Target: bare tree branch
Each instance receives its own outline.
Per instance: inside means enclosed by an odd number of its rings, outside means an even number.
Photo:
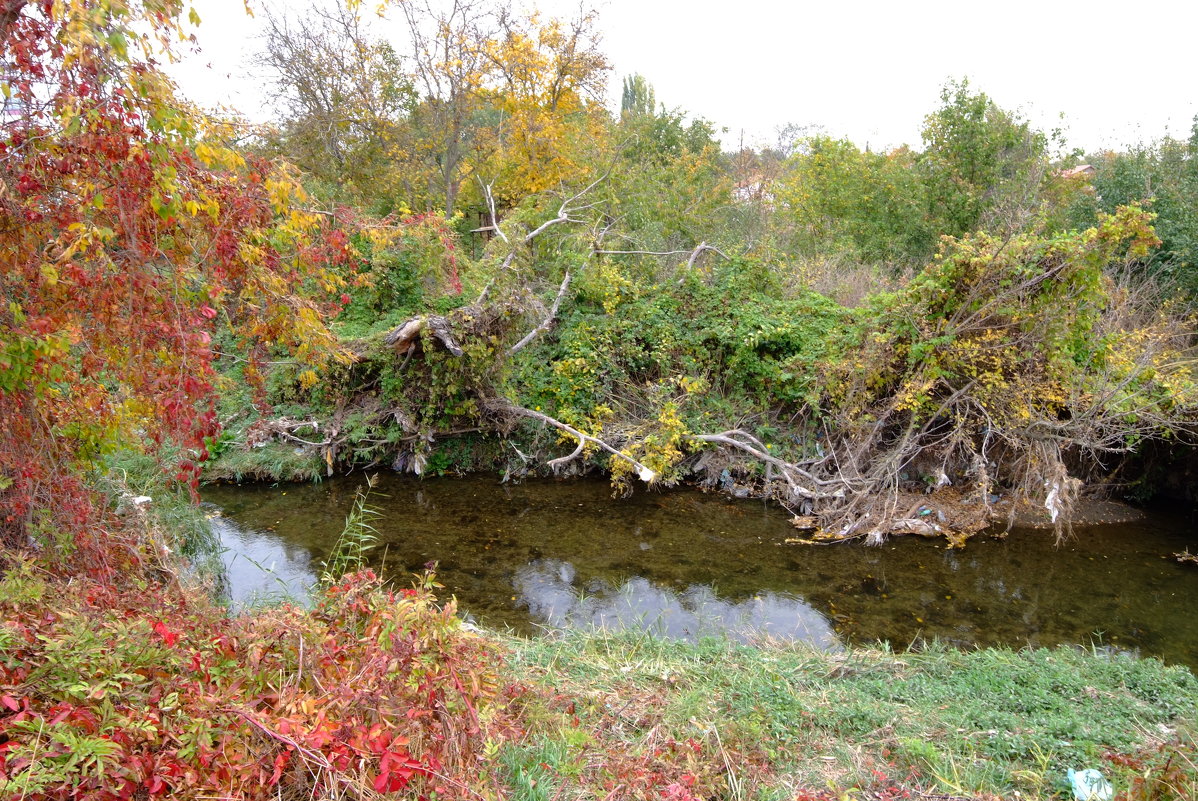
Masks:
[[[567,270],[560,286],[556,297],[545,319],[508,350],[508,356],[514,355],[530,343],[541,333],[548,330],[556,319],[560,305],[569,287],[571,280],[571,272]]]
[[[844,497],[847,482],[843,479],[831,481],[821,479],[795,464],[778,458],[769,453],[754,436],[740,430],[731,430],[716,434],[704,434],[690,435],[686,437],[692,441],[713,443],[726,446],[746,452],[763,462],[779,469],[794,495],[810,500],[825,498],[839,498]],[[800,483],[799,479],[803,479],[816,487],[837,487],[832,491],[812,489]]]
[[[587,443],[592,443],[601,449],[633,466],[637,471],[638,476],[647,483],[657,480],[658,474],[652,469],[600,439],[586,434],[567,424],[545,414],[516,405],[506,399],[495,398],[484,402],[491,411],[503,414],[511,414],[529,418],[558,429],[576,437],[579,441],[578,447],[569,455],[552,460],[546,464],[555,469],[581,456]]]
[[[570,213],[592,207],[596,204],[586,204],[575,208],[570,205],[576,202],[606,179],[610,175],[611,166],[605,172],[577,193],[564,201],[560,206],[557,215],[526,234],[523,241],[526,243],[531,242],[534,238],[553,225],[565,222],[582,222],[570,216]]]
[[[484,231],[489,230],[493,231],[506,243],[510,244],[509,239],[499,226],[496,210],[496,206],[493,195],[493,183],[484,183],[481,177],[476,176],[479,184],[483,191],[488,207],[492,224],[475,230],[480,231]]]
[[[709,251],[716,253],[725,259],[729,258],[727,255],[717,248],[703,241],[693,250],[686,264],[686,269],[689,271],[694,265],[699,256],[703,253]]]
[[[594,250],[595,255],[644,255],[663,256],[688,254],[693,251],[690,250],[655,251],[643,250]]]

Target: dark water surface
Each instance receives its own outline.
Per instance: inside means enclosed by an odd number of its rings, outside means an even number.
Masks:
[[[463,610],[486,625],[533,631],[539,626],[644,626],[666,635],[688,637],[721,632],[741,639],[762,635],[811,641],[826,648],[885,640],[900,648],[920,639],[938,638],[958,645],[1101,644],[1198,667],[1198,569],[1164,557],[1198,545],[1192,518],[1154,513],[1139,523],[1076,528],[1076,538],[1058,549],[1050,531],[1015,531],[1004,539],[977,537],[959,552],[916,538],[898,538],[877,549],[857,545],[807,546],[782,543],[795,534],[785,513],[759,502],[736,501],[688,490],[641,492],[628,499],[613,499],[606,481],[534,481],[502,485],[490,477],[426,479],[384,474],[370,502],[383,511],[371,564],[401,581],[435,559],[444,594],[456,595]],[[203,498],[223,510],[215,522],[225,545],[231,597],[238,602],[284,592],[301,597],[338,536],[362,479],[352,476],[309,485],[211,486]]]

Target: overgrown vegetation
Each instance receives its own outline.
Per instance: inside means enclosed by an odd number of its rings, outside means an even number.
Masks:
[[[719,154],[711,127],[661,106],[644,77],[629,78],[618,119],[579,98],[586,113],[564,114],[548,96],[522,94],[503,82],[522,69],[533,87],[553,59],[583,88],[607,67],[591,50],[556,53],[558,21],[517,47],[519,25],[482,5],[468,5],[436,34],[475,57],[477,88],[438,89],[391,129],[409,147],[432,97],[475,109],[470,145],[454,155],[456,233],[425,214],[401,218],[397,235],[359,237],[362,265],[335,329],[359,360],[322,376],[285,366],[272,372],[266,402],[237,425],[239,442],[209,474],[215,478],[308,478],[349,465],[446,470],[606,470],[616,483],[689,481],[777,499],[815,539],[861,537],[876,543],[892,532],[947,536],[954,544],[994,520],[1036,507],[1063,532],[1079,491],[1102,486],[1146,440],[1185,441],[1195,424],[1190,303],[1180,283],[1159,283],[1186,270],[1178,245],[1160,244],[1149,209],[1164,208],[1172,242],[1189,183],[1144,179],[1157,194],[1139,194],[1129,180],[1097,194],[1087,171],[1068,170],[1058,135],[1040,132],[963,81],[949,83],[923,126],[923,147],[878,154],[820,135],[792,136],[781,150]],[[490,128],[479,108],[539,102],[539,119],[554,118],[552,156],[540,164],[557,177],[544,192],[515,191],[510,180],[533,169],[531,150],[502,151],[513,160],[500,169],[483,143],[518,117]],[[293,105],[288,129],[272,141],[280,148],[313,146],[298,132],[320,116]],[[1169,175],[1186,175],[1190,151],[1175,142],[1136,163],[1169,160]],[[428,206],[431,194],[378,186],[399,207]],[[496,436],[497,444],[448,448],[447,438]],[[570,22],[571,36],[586,38],[594,19]],[[417,39],[423,23],[409,12],[405,20]],[[929,502],[924,490],[953,487]],[[303,44],[276,30],[289,48]],[[347,177],[346,190],[367,191]]]
[[[326,587],[312,611],[289,606],[231,618],[198,592],[139,578],[126,584],[64,581],[10,556],[0,588],[6,621],[0,633],[4,747],[0,754],[0,786],[5,797],[110,799],[144,797],[199,798],[207,797],[272,798],[285,788],[288,796],[372,797],[399,792],[446,798],[473,796],[493,782],[476,774],[485,750],[514,732],[508,704],[515,687],[499,675],[498,651],[482,638],[464,632],[452,606],[433,605],[430,577],[418,589],[384,592],[371,574],[349,574]]]
[[[1155,214],[1154,227],[1163,244],[1143,263],[1143,269],[1156,276],[1167,285],[1179,287],[1193,298],[1198,291],[1198,229],[1196,225],[1195,203],[1198,198],[1198,120],[1187,139],[1165,137],[1155,142],[1134,146],[1125,151],[1096,153],[1088,158],[1095,172],[1072,195],[1068,209],[1068,224],[1083,226],[1091,224],[1098,213],[1110,212],[1121,205],[1140,201]]]
[[[1089,230],[1055,236],[1019,232],[1000,238],[981,233],[945,242],[938,256],[897,290],[869,294],[853,309],[795,283],[783,271],[750,258],[709,257],[668,271],[648,271],[640,257],[594,253],[563,273],[550,309],[501,289],[515,267],[503,268],[479,299],[439,317],[425,304],[404,311],[416,333],[397,354],[380,332],[351,342],[359,360],[308,391],[298,370],[277,372],[271,395],[274,418],[245,419],[246,450],[233,449],[216,475],[273,475],[243,464],[277,454],[296,464],[273,477],[303,477],[321,463],[388,464],[422,473],[443,438],[481,431],[514,440],[516,448],[465,449],[456,467],[528,471],[530,454],[560,471],[588,461],[609,471],[617,484],[636,478],[727,485],[729,478],[794,510],[816,537],[864,537],[875,542],[889,533],[945,534],[954,541],[1025,504],[1045,507],[1046,515],[1063,526],[1083,480],[1101,481],[1114,458],[1133,452],[1146,439],[1175,437],[1191,428],[1198,391],[1190,366],[1188,325],[1180,301],[1164,303],[1131,273],[1158,243],[1147,212],[1128,206]],[[513,245],[504,262],[536,268],[535,254]],[[913,507],[931,505],[941,523],[915,520]],[[576,235],[567,231],[556,240],[560,250],[578,247]],[[924,490],[956,487],[939,506]],[[538,434],[545,424],[561,432],[560,444]],[[1002,508],[991,508],[994,494],[1007,496]]]
[[[574,633],[561,638],[511,639],[466,629],[451,604],[437,606],[432,575],[420,577],[413,589],[388,590],[370,573],[352,573],[323,586],[310,610],[288,605],[231,616],[166,573],[125,564],[122,581],[67,580],[27,556],[7,553],[0,585],[0,785],[6,797],[113,799],[135,798],[468,797],[535,799],[608,796],[626,798],[897,799],[939,794],[964,799],[1061,797],[1066,768],[1100,764],[1126,799],[1186,800],[1198,782],[1193,730],[1198,684],[1189,672],[1150,660],[1083,650],[961,652],[935,646],[913,653],[861,650],[825,654],[800,645],[739,646],[713,640],[687,645],[638,634]],[[157,558],[134,536],[130,550],[152,564]]]
[[[1090,157],[1090,166],[965,82],[950,82],[925,120],[922,145],[877,154],[825,136],[790,136],[779,148],[723,153],[712,125],[660,104],[646,79],[630,77],[618,116],[603,105],[608,64],[592,13],[561,21],[483,1],[384,3],[402,22],[396,42],[374,37],[354,0],[271,22],[264,56],[285,102],[276,125],[253,132],[190,108],[159,68],[198,20],[181,0],[0,1],[0,295],[0,789],[13,798],[569,797],[874,799],[1059,795],[1063,767],[1105,763],[1129,800],[1195,797],[1194,676],[1150,661],[1072,652],[817,653],[781,647],[686,646],[606,634],[527,642],[468,631],[428,575],[399,591],[356,569],[372,538],[367,491],[358,497],[311,610],[287,605],[231,617],[197,586],[215,546],[193,504],[200,477],[315,479],[349,466],[443,473],[470,469],[608,471],[616,487],[686,481],[782,502],[811,539],[881,539],[894,532],[946,536],[951,544],[1024,503],[1042,507],[1061,530],[1086,482],[1100,491],[1146,443],[1184,443],[1196,424],[1193,330],[1196,136]]]
[[[1192,143],[1173,142],[1104,160],[1096,173],[1067,169],[1057,141],[963,82],[950,82],[925,120],[922,146],[879,155],[821,135],[791,137],[781,150],[722,154],[711,125],[659,104],[645,78],[630,79],[619,116],[607,112],[598,92],[610,67],[598,48],[594,15],[559,21],[470,1],[445,10],[401,5],[406,42],[374,39],[354,3],[337,3],[303,22],[273,17],[264,58],[277,77],[284,119],[245,148],[222,122],[179,114],[166,84],[143,85],[144,63],[103,43],[126,35],[125,13],[19,11],[6,28],[6,42],[49,43],[61,25],[97,25],[104,37],[37,47],[39,75],[75,57],[108,65],[94,77],[65,72],[58,105],[40,106],[22,83],[6,135],[19,192],[6,194],[6,215],[37,218],[4,240],[19,269],[5,274],[9,306],[0,412],[14,438],[0,453],[12,543],[51,520],[79,529],[93,513],[84,476],[114,446],[150,452],[192,489],[213,456],[208,477],[313,479],[351,465],[402,469],[607,470],[618,488],[633,480],[714,484],[779,500],[814,537],[880,540],[892,532],[961,537],[1022,505],[1041,507],[1062,529],[1085,481],[1096,487],[1146,441],[1184,439],[1196,425],[1185,215],[1191,201]],[[112,99],[76,134],[73,97]],[[142,8],[168,39],[175,19],[156,0]],[[92,136],[110,136],[109,159],[80,160]],[[148,160],[135,183],[117,155],[144,151]],[[122,305],[114,276],[129,273],[136,300]],[[147,253],[167,253],[175,268],[158,273]],[[956,490],[925,503],[923,490],[951,485]],[[69,186],[108,186],[79,200]],[[52,220],[41,206],[71,196]],[[928,502],[939,523],[912,518]],[[120,129],[120,114],[142,122]]]

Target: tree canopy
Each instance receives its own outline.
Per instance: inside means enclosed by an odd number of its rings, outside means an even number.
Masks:
[[[182,103],[154,60],[185,33],[180,1],[132,2],[9,3],[2,24],[5,96],[10,100],[0,139],[0,290],[0,425],[6,432],[0,452],[0,488],[5,494],[3,530],[11,542],[39,526],[81,529],[91,516],[78,482],[88,463],[119,443],[151,442],[175,464],[178,480],[194,484],[206,455],[205,439],[219,431],[214,405],[214,339],[222,330],[251,363],[270,347],[285,346],[302,362],[319,365],[339,348],[326,326],[326,315],[346,283],[334,268],[348,257],[347,240],[302,207],[307,196],[292,168],[230,147],[233,131]]]

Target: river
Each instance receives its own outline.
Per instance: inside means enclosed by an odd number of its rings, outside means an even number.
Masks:
[[[1057,548],[1050,531],[1016,530],[1004,537],[978,535],[961,551],[916,538],[897,538],[876,549],[854,544],[807,546],[783,542],[795,535],[784,512],[760,502],[739,501],[686,489],[638,492],[631,497],[613,499],[607,482],[534,480],[504,485],[489,477],[419,479],[387,473],[369,501],[383,513],[375,523],[379,539],[370,553],[371,566],[402,583],[433,561],[445,596],[456,596],[464,613],[485,625],[527,632],[562,626],[644,627],[666,636],[800,639],[824,648],[884,641],[899,649],[932,638],[961,646],[1078,644],[1150,655],[1198,669],[1198,567],[1173,561],[1171,554],[1198,546],[1190,515],[1155,512],[1134,523],[1075,528],[1075,537]],[[210,486],[203,493],[224,546],[228,594],[235,605],[287,596],[303,599],[342,528],[362,478],[350,476],[314,484]]]

